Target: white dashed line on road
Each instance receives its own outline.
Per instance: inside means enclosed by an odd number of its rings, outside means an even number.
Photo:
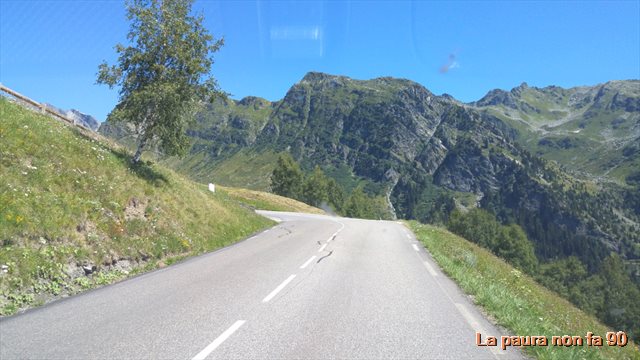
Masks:
[[[326,243],[320,247],[318,251],[318,252],[322,252],[326,247],[328,244]]]
[[[300,265],[300,269],[303,269],[307,267],[316,257],[315,255],[313,256],[309,259],[301,266]]]
[[[268,295],[261,301],[265,303],[268,302],[280,292],[287,284],[293,280],[296,276],[295,274],[294,274],[290,276],[282,283]]]
[[[237,330],[247,321],[243,320],[238,320],[229,328],[224,332],[210,344],[195,356],[192,360],[203,360]]]
[[[415,251],[419,251],[419,249],[417,245],[416,244],[412,244],[412,246]]]

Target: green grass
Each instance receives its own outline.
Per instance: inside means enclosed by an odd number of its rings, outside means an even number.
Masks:
[[[7,272],[0,272],[0,315],[10,314],[21,308],[39,304],[61,295],[70,294],[118,280],[132,273],[149,270],[166,263],[226,246],[270,225],[271,221],[257,215],[224,192],[210,193],[204,184],[197,184],[164,167],[149,163],[132,167],[128,152],[84,136],[75,129],[11,103],[4,99],[0,99],[0,223],[0,264],[8,267]],[[98,271],[90,276],[77,276],[78,265],[95,265]],[[121,260],[128,260],[133,268],[125,273],[110,265]]]
[[[254,209],[263,210],[279,211],[298,212],[302,212],[314,214],[326,214],[323,210],[311,206],[299,201],[270,193],[240,188],[224,187],[218,187],[219,191],[226,193],[231,198],[241,203]]]
[[[211,182],[228,186],[236,186],[249,189],[266,191],[270,186],[270,177],[278,157],[278,154],[269,150],[262,151],[258,153],[250,150],[241,150],[228,157],[221,161],[217,161],[208,157],[204,152],[190,155],[184,159],[172,158],[164,161],[167,165],[197,181],[205,183]]]
[[[553,335],[579,335],[584,338],[588,331],[604,337],[607,331],[612,331],[591,316],[586,314],[558,295],[547,289],[486,250],[441,228],[412,221],[407,223],[446,274],[459,284],[459,286],[499,324],[509,330],[514,335],[545,335],[550,340]],[[602,348],[592,347],[561,347],[553,346],[524,348],[528,354],[541,359],[640,359],[640,352],[637,346],[631,343],[624,347],[608,347],[606,343]]]

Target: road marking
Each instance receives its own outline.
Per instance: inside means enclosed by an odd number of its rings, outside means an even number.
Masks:
[[[293,280],[296,276],[295,274],[294,274],[290,276],[282,283],[268,295],[261,301],[265,303],[268,302],[280,292],[287,284]]]
[[[338,222],[341,226],[339,230],[338,230],[334,233],[331,236],[327,241],[327,243],[328,243],[335,239],[339,233],[343,230],[345,226],[344,223]]]
[[[416,244],[412,244],[413,247],[415,251],[419,251],[419,249],[417,245]]]
[[[192,360],[202,360],[204,359],[228,338],[246,322],[246,320],[238,320],[229,328],[224,332],[210,344],[195,356]]]
[[[329,243],[324,243],[326,244],[322,245],[318,251],[318,252],[322,252],[326,247],[328,244]]]
[[[464,305],[460,303],[454,303],[459,312],[471,327],[473,329],[477,332],[484,333],[488,333],[481,325],[478,321]],[[498,355],[504,355],[495,347],[489,347],[495,357],[498,358]]]
[[[307,267],[316,257],[315,255],[313,256],[309,259],[301,266],[300,265],[300,269],[303,269]]]
[[[427,269],[430,274],[434,277],[438,276],[438,274],[435,270],[429,263],[430,262],[424,261],[423,263],[424,265]]]
[[[411,236],[407,234],[406,237],[409,239],[411,239]]]

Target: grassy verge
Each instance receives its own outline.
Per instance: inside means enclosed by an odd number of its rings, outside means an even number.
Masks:
[[[270,193],[258,191],[239,188],[225,187],[220,186],[219,189],[233,199],[252,208],[264,210],[279,211],[302,212],[316,214],[326,214],[323,210],[311,206],[299,201]]]
[[[84,136],[72,128],[0,98],[0,255],[0,315],[9,315],[19,310],[121,279],[135,273],[163,266],[179,259],[220,248],[242,239],[273,223],[243,206],[225,192],[210,193],[205,185],[192,182],[164,167],[149,163],[133,167],[126,151]]]
[[[572,347],[551,346],[551,337],[555,335],[578,335],[584,338],[588,332],[604,337],[607,332],[616,330],[610,329],[568,302],[484,249],[441,228],[414,222],[407,223],[446,274],[452,278],[479,305],[502,326],[519,336],[534,335],[543,335],[549,339],[549,347],[525,347],[525,351],[536,358],[551,359],[640,359],[640,350],[631,342],[625,347],[611,347],[605,344],[601,347],[576,346]]]

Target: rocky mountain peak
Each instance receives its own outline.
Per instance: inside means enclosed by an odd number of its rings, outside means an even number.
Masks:
[[[254,96],[247,96],[236,102],[238,105],[245,106],[252,106],[256,109],[257,109],[263,108],[268,106],[272,103],[271,102],[263,98]]]
[[[350,78],[343,76],[327,74],[327,73],[311,71],[306,74],[299,83],[318,83],[323,82],[329,80],[345,80]]]
[[[46,106],[56,111],[60,114],[77,123],[94,131],[97,131],[100,126],[100,122],[92,116],[81,112],[75,109],[65,110],[59,108],[53,105],[47,103]]]
[[[508,92],[501,89],[495,89],[488,92],[484,97],[477,101],[472,104],[476,106],[480,106],[503,105],[512,108],[517,108],[513,92]]]

